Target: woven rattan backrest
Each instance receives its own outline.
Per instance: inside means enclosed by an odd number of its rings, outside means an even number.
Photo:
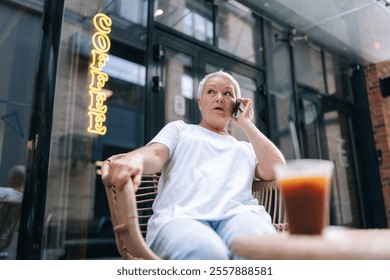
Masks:
[[[286,212],[283,205],[281,193],[275,180],[267,181],[262,180],[253,182],[252,191],[253,196],[258,200],[259,204],[264,206],[267,212],[271,215],[273,224],[278,231],[287,231],[287,225]],[[136,196],[140,229],[144,238],[147,230],[147,224],[148,220],[153,213],[152,206],[154,199],[157,194],[157,187],[159,178],[159,174],[144,174],[142,180],[141,186],[137,189]]]
[[[287,231],[288,227],[285,208],[282,199],[281,191],[278,187],[276,180],[266,181],[262,180],[253,182],[252,191],[253,195],[259,202],[259,204],[264,206],[267,212],[271,215],[273,223],[277,231]]]
[[[137,207],[138,211],[139,220],[139,224],[141,232],[144,237],[146,236],[147,227],[147,223],[152,214],[153,214],[152,205],[154,201],[157,194],[157,187],[159,178],[159,174],[144,174],[142,180],[141,184],[138,188],[136,192]]]

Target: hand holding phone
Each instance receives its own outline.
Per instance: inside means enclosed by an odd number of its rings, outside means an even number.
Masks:
[[[232,115],[233,117],[237,117],[237,113],[238,114],[241,103],[239,100],[234,106],[232,111]]]

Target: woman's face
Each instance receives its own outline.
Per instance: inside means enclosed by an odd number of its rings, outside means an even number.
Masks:
[[[236,100],[236,95],[233,84],[228,78],[216,76],[211,78],[205,83],[202,94],[200,98],[198,98],[198,103],[203,119],[211,122],[215,122],[228,123],[232,115],[232,111]]]

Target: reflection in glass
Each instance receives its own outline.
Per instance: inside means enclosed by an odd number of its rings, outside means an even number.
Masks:
[[[321,145],[320,123],[320,119],[319,115],[320,113],[317,107],[317,104],[313,102],[306,99],[302,98],[300,102],[300,111],[302,123],[304,126],[302,130],[302,140],[304,149],[303,153],[306,157],[311,158],[323,158],[323,151]]]
[[[64,21],[62,27],[54,105],[49,171],[47,182],[47,198],[45,208],[45,225],[43,231],[43,259],[70,259],[109,258],[118,256],[113,235],[105,191],[99,174],[102,161],[111,155],[131,150],[143,145],[145,82],[145,29],[147,14],[147,1],[100,1],[102,5],[88,5],[82,1],[66,1]],[[107,133],[103,136],[91,135],[87,133],[88,87],[89,83],[88,68],[90,62],[90,37],[92,26],[90,21],[96,13],[105,11],[113,20],[112,28],[117,34],[110,34],[111,46],[108,60],[103,70],[110,77],[102,90],[107,96],[105,103],[107,107],[106,119]],[[75,34],[87,34],[83,40],[72,40]]]
[[[146,27],[147,21],[147,12],[148,0],[113,0],[107,1],[107,5],[103,12],[109,13],[111,17],[114,15],[122,20],[126,21]],[[124,21],[122,24],[126,24]]]
[[[145,82],[145,67],[141,65],[135,63],[131,61],[126,60],[111,54],[109,55],[109,59],[106,64],[102,71],[108,74],[111,78],[115,78],[141,86],[144,86]]]
[[[293,101],[291,73],[291,62],[289,54],[288,44],[280,40],[278,41],[272,37],[266,40],[266,47],[270,55],[267,58],[267,83],[270,101],[275,106],[269,113],[276,119],[272,124],[271,130],[274,134],[273,138],[277,141],[278,145],[286,158],[287,159],[295,159],[299,153],[296,146],[296,141],[294,137],[296,134],[294,128],[298,129],[298,127],[291,127],[291,123],[295,118],[295,113],[292,101]],[[284,33],[279,31],[280,27],[275,24],[267,22],[264,26],[269,29],[268,34],[277,35],[283,39]]]
[[[213,1],[165,0],[155,0],[155,21],[185,34],[203,42],[214,45],[222,50],[232,54],[245,60],[260,65],[263,63],[263,59],[260,21],[259,17],[253,14],[250,9],[241,4],[236,1],[219,1],[217,6],[213,5]],[[213,13],[217,15],[214,23]],[[212,33],[215,27],[216,34]]]
[[[338,70],[337,65],[338,61],[333,59],[332,55],[325,53],[325,57],[326,77],[327,89],[329,95],[338,94],[336,84],[337,80],[336,80],[340,74],[337,70]]]
[[[177,0],[155,0],[155,20],[160,23],[192,37],[196,39],[207,43],[212,44],[213,40],[213,33],[212,10],[213,10],[212,1],[203,0],[199,1]]]
[[[322,60],[321,55],[321,50],[303,41],[298,41],[294,48],[294,53],[296,64],[295,63],[296,76],[297,82],[311,87],[318,90],[319,92],[324,93],[325,91],[325,84],[324,77]]]
[[[11,187],[12,183],[9,179],[13,172],[9,173],[13,166],[23,165],[27,166],[28,157],[31,149],[28,145],[31,135],[29,135],[31,120],[36,81],[36,71],[38,67],[40,46],[40,40],[42,29],[42,16],[43,1],[35,1],[32,5],[36,10],[26,8],[22,3],[15,4],[14,1],[0,1],[0,102],[0,187],[4,187],[0,196],[0,200],[8,200],[12,198],[22,199],[22,193]],[[16,260],[16,254],[19,230],[19,205],[10,206],[3,203],[0,207],[0,223],[4,223],[5,227],[0,229],[0,259]],[[11,227],[6,227],[8,217],[15,222]],[[10,210],[10,215],[5,214]],[[22,179],[24,185],[25,178]]]
[[[167,123],[176,120],[182,120],[188,123],[192,122],[192,116],[191,111],[193,102],[197,100],[194,97],[193,62],[192,57],[191,57],[183,53],[179,53],[174,50],[167,48],[166,51],[166,57],[165,70],[167,74],[165,84],[165,122]]]
[[[353,173],[353,165],[352,163],[350,141],[348,141],[348,119],[346,115],[336,111],[326,113],[324,116],[326,125],[327,146],[329,153],[329,159],[333,161],[335,165],[332,187],[332,199],[334,214],[333,213],[334,224],[355,227],[359,227],[359,215],[358,211],[356,187],[355,177]]]
[[[352,101],[352,97],[349,92],[352,91],[348,88],[349,82],[350,84],[349,76],[351,72],[350,67],[341,61],[335,56],[325,52],[325,58],[326,78],[328,94],[331,95],[335,95],[341,98],[345,98],[347,100]]]
[[[261,31],[259,20],[251,11],[251,10],[235,1],[219,1],[218,12],[216,26],[218,42],[218,47],[221,49],[248,61],[258,64],[262,64]]]

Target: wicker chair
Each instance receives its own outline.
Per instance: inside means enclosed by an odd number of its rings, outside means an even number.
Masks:
[[[115,235],[116,245],[119,252],[123,259],[131,260],[144,259],[156,260],[160,258],[146,245],[144,238],[147,230],[147,222],[152,213],[152,205],[157,193],[157,185],[159,178],[159,174],[144,174],[142,180],[141,184],[135,193],[132,183],[129,181],[124,188],[118,189],[108,181],[108,177],[110,161],[123,155],[119,154],[111,157],[104,162],[101,168],[101,175],[106,192]],[[285,211],[282,206],[280,192],[276,185],[275,181],[255,181],[252,188],[254,197],[266,208],[267,212],[271,214],[275,228],[279,231],[283,231],[287,230]]]
[[[0,259],[7,259],[8,255],[7,249],[11,242],[13,237],[19,221],[20,207],[20,202],[0,201]]]

